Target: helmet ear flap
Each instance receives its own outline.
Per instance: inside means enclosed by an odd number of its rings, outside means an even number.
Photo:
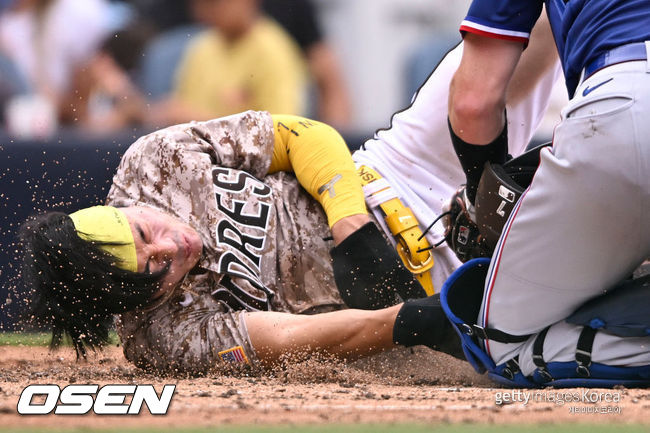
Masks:
[[[476,209],[476,221],[480,233],[484,237],[488,247],[492,250],[495,248],[505,224],[509,218],[518,200],[531,183],[540,161],[540,150],[552,144],[546,143],[530,150],[515,158],[508,161],[503,165],[486,162],[479,184],[475,203]]]

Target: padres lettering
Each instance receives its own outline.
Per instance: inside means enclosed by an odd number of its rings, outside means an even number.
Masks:
[[[218,265],[221,273],[246,279],[257,289],[267,292],[260,278],[261,254],[264,249],[271,206],[266,199],[270,196],[272,191],[270,187],[249,174],[242,171],[219,167],[215,167],[212,172],[217,207],[225,217],[218,222],[215,231],[215,237],[219,246],[227,246],[227,252],[221,256]],[[265,309],[268,300],[247,292],[244,288],[236,285],[228,278],[232,292],[227,294],[217,291],[212,295],[234,308],[243,307],[250,310]],[[233,198],[233,193],[240,193],[248,200],[238,200]]]
[[[106,415],[136,415],[140,413],[143,402],[147,405],[149,412],[155,415],[163,415],[167,413],[172,398],[175,391],[175,385],[165,385],[159,397],[152,385],[107,385],[100,388],[96,385],[89,384],[85,385],[68,385],[61,390],[58,385],[29,385],[22,392],[18,402],[17,409],[18,413],[24,415],[40,415],[52,413],[59,415],[81,415],[89,413],[91,408],[95,414]],[[34,396],[45,396],[45,401],[41,403],[34,402]],[[131,403],[126,404],[125,400],[127,395],[132,395]]]

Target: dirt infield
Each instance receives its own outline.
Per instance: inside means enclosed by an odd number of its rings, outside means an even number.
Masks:
[[[0,428],[33,426],[84,427],[113,427],[117,421],[120,426],[202,426],[227,424],[394,423],[439,423],[462,422],[491,423],[650,423],[650,390],[615,389],[607,391],[618,395],[619,402],[609,403],[602,401],[557,403],[558,393],[571,393],[575,396],[582,395],[583,390],[542,390],[526,404],[518,402],[498,405],[496,401],[513,390],[495,388],[483,377],[477,375],[464,363],[426,349],[398,351],[348,365],[310,360],[292,364],[263,375],[237,377],[221,375],[190,379],[184,378],[160,377],[142,372],[126,362],[119,348],[111,347],[85,362],[77,362],[70,348],[51,353],[45,348],[0,346]],[[164,384],[172,383],[177,385],[168,416],[154,416],[147,414],[127,416],[20,416],[15,410],[21,392],[28,384],[57,384],[62,387],[71,384],[154,384],[159,393]],[[607,390],[595,390],[594,397]]]

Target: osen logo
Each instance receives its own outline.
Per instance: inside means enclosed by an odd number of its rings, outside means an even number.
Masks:
[[[24,415],[42,415],[52,413],[59,415],[80,415],[87,414],[92,410],[95,414],[104,415],[138,415],[144,402],[150,413],[156,415],[166,415],[175,390],[175,385],[165,385],[159,397],[152,385],[106,385],[100,388],[99,385],[87,384],[69,385],[61,389],[56,385],[29,385],[22,392],[17,407],[18,413]],[[132,396],[129,404],[125,403],[126,396]],[[35,402],[34,396],[45,396],[44,402],[38,397]]]

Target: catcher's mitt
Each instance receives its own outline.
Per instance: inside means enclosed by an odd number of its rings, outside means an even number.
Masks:
[[[519,199],[532,180],[540,161],[540,151],[552,143],[546,143],[529,150],[516,158],[511,159],[502,165],[488,162],[484,166],[476,197],[476,207],[472,206],[467,197],[465,186],[461,187],[443,209],[449,214],[442,221],[445,226],[445,240],[462,262],[481,257],[491,257],[505,224]]]
[[[467,199],[465,184],[457,191],[447,204],[443,208],[443,212],[448,214],[443,218],[443,222],[445,229],[445,239],[447,243],[452,249],[461,262],[465,262],[471,259],[481,257],[489,257],[493,251],[488,246],[475,221],[475,210],[473,205]]]

